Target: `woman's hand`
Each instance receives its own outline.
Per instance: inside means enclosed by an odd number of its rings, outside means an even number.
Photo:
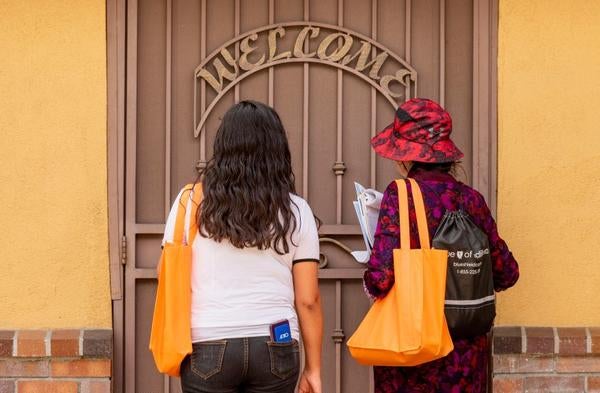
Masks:
[[[299,382],[298,389],[298,393],[322,393],[321,384],[321,377],[319,371],[313,372],[305,369],[303,372]]]

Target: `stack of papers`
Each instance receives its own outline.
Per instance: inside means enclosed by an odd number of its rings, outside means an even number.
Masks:
[[[377,190],[371,189],[366,189],[360,184],[355,182],[355,186],[357,199],[353,203],[358,219],[365,243],[366,250],[362,251],[356,251],[352,252],[353,257],[360,263],[365,263],[369,260],[374,241],[374,237],[378,220],[380,207],[383,194]]]

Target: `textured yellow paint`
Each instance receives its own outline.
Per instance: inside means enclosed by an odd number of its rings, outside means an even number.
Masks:
[[[0,276],[0,328],[71,327],[109,327],[111,323],[107,244],[106,155],[105,4],[104,0],[40,1],[0,0],[0,133],[0,224],[3,238],[2,269]],[[499,324],[556,325],[600,325],[600,304],[595,297],[600,285],[600,137],[597,113],[600,107],[600,2],[593,0],[500,0],[499,66],[499,227],[520,262],[522,276],[517,286],[499,297]]]
[[[499,220],[500,232],[508,241],[520,263],[522,276],[516,287],[500,297],[498,323],[505,324],[548,325],[600,325],[600,303],[597,298],[600,285],[600,100],[600,2],[596,0],[500,0],[499,53]]]
[[[44,1],[40,0],[0,0],[0,158],[0,225],[2,229],[2,259],[0,279],[0,328],[73,327],[111,327],[111,314],[107,238],[106,141],[106,67],[105,0]]]

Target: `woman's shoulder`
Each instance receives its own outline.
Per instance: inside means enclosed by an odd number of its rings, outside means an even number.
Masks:
[[[297,219],[296,223],[297,225],[295,229],[296,234],[303,234],[300,236],[306,236],[307,233],[314,237],[318,241],[318,234],[317,222],[313,212],[308,202],[300,196],[294,194],[290,194],[291,200],[292,210]]]
[[[384,191],[384,194],[391,195],[389,194],[396,195],[397,195],[398,191],[398,181],[402,181],[401,180],[395,179],[396,180],[392,180],[387,186]]]
[[[292,202],[298,205],[307,205],[308,203],[305,199],[298,195],[293,193],[290,193],[290,195]]]
[[[460,186],[460,192],[461,198],[463,202],[463,206],[468,212],[471,216],[483,218],[491,213],[490,212],[486,199],[479,191],[472,187],[461,182],[459,182]]]
[[[312,210],[309,204],[305,199],[298,195],[291,193],[290,192],[290,196],[292,204],[292,209],[296,212],[301,216],[303,216],[307,214],[311,214],[312,216]]]
[[[459,188],[460,193],[462,194],[464,198],[468,198],[479,203],[483,202],[484,204],[485,202],[485,197],[477,190],[469,185],[457,180],[456,183]]]

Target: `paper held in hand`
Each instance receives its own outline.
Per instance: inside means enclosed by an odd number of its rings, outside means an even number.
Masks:
[[[375,232],[382,198],[383,194],[377,190],[371,189],[366,189],[355,181],[355,186],[357,198],[353,203],[358,219],[365,243],[366,250],[362,251],[356,251],[352,252],[353,257],[360,263],[364,263],[368,262],[373,245]]]

